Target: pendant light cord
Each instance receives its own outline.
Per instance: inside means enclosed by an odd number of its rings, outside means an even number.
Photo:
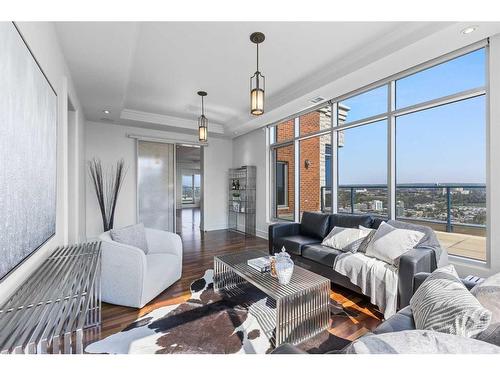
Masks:
[[[259,43],[256,43],[257,49],[257,71],[259,71]]]
[[[202,103],[202,114],[204,117],[204,103],[203,96],[201,97]]]

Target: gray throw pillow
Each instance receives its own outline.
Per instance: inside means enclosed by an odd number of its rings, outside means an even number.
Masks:
[[[359,246],[357,251],[361,253],[366,253],[366,250],[369,244],[372,240],[376,232],[376,229],[371,228],[367,228],[363,226],[360,225],[359,228],[360,229],[368,233],[369,234],[365,237],[364,237],[363,241]]]
[[[466,337],[473,337],[486,329],[490,323],[491,317],[491,312],[484,308],[464,285],[459,278],[453,266],[449,265],[435,270],[423,283],[417,290],[411,299],[410,304],[417,329],[430,330]]]
[[[493,314],[489,325],[485,330],[475,337],[476,339],[488,342],[500,346],[500,273],[498,273],[488,278],[483,282],[475,286],[471,291],[472,295],[474,295],[482,306],[487,309]]]
[[[500,347],[481,341],[469,338],[437,332],[420,330],[409,330],[382,334],[368,334],[355,341],[342,351],[346,354],[491,354],[500,353]]]
[[[146,254],[148,253],[148,248],[144,226],[141,222],[140,224],[133,225],[118,229],[114,229],[110,230],[110,235],[112,240],[123,244],[139,248]]]

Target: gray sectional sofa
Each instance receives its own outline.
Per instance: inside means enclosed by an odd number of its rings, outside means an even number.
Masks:
[[[414,330],[416,329],[412,312],[410,306],[407,306],[391,317],[380,324],[373,332],[375,335],[405,331]],[[284,344],[272,351],[272,354],[307,354],[307,353],[289,344]],[[429,275],[429,273],[417,273],[414,278],[414,287],[413,292],[416,291]],[[465,285],[470,291],[477,283],[466,280],[462,280]],[[343,354],[342,350],[338,351],[335,351],[336,354]]]
[[[277,223],[269,226],[269,253],[273,254],[280,251],[283,246],[291,255],[296,264],[328,278],[334,283],[361,294],[360,288],[352,283],[347,277],[334,271],[333,266],[335,259],[341,252],[321,245],[322,241],[335,226],[350,228],[356,228],[360,225],[370,228],[377,228],[383,220],[369,215],[331,214],[304,212],[300,223]],[[401,256],[399,263],[398,302],[398,309],[408,306],[413,292],[414,276],[420,272],[432,272],[437,266],[435,252],[428,247],[421,247],[417,247]],[[427,238],[434,236],[429,240],[437,242],[434,232],[430,228],[422,227],[425,232]]]

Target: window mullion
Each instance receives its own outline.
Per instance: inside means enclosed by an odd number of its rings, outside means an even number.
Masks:
[[[390,113],[387,124],[388,128],[387,135],[388,138],[387,143],[387,174],[388,182],[387,180],[388,188],[388,219],[396,219],[396,165],[395,167],[396,159],[396,133],[395,124],[396,118],[393,112],[395,110],[396,88],[395,81],[391,81],[388,85],[389,90],[388,101],[388,112]]]
[[[299,142],[298,138],[300,125],[300,118],[296,117],[294,121],[295,136],[294,147],[294,194],[295,198],[294,211],[294,222],[300,222],[300,177],[301,179],[300,172],[300,157]]]
[[[331,174],[332,178],[331,195],[332,213],[338,213],[338,152],[337,154],[338,146],[338,132],[336,129],[338,125],[338,103],[336,102],[332,104],[331,114],[332,130],[331,140],[332,144],[331,151]]]

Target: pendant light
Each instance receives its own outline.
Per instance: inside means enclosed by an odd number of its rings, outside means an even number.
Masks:
[[[204,103],[203,98],[208,94],[204,91],[198,91],[198,93],[197,93],[201,98],[201,105],[202,113],[198,120],[199,134],[199,141],[202,142],[207,142],[208,134],[208,119],[205,117],[204,112]]]
[[[259,44],[265,40],[265,35],[260,32],[255,32],[250,35],[251,42],[255,43],[257,48],[257,69],[254,75],[250,79],[250,85],[251,91],[250,95],[251,101],[251,115],[262,115],[264,112],[264,104],[265,82],[265,78],[259,70]]]

